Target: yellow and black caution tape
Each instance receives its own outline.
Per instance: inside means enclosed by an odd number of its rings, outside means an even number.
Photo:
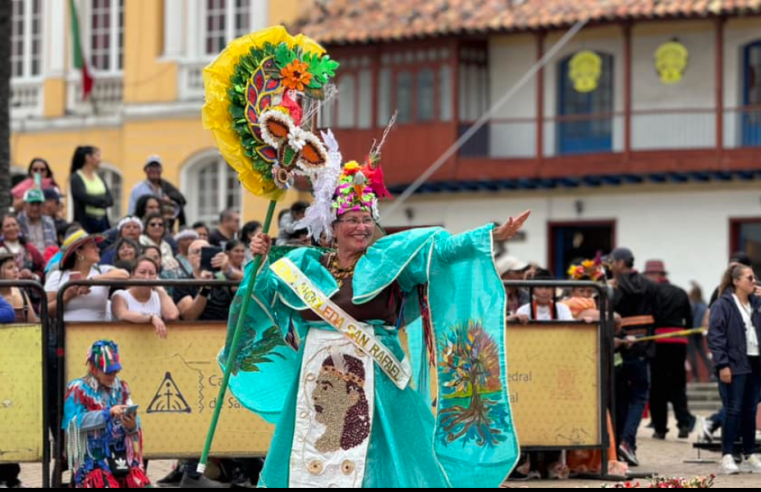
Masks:
[[[699,328],[686,330],[664,334],[638,338],[634,340],[630,340],[629,343],[640,343],[664,340],[675,338],[683,337],[687,337],[700,334],[704,334],[708,332],[708,327],[703,327]]]

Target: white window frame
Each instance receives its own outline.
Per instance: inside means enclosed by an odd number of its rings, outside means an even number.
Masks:
[[[117,167],[111,164],[102,163],[99,170],[99,174],[106,184],[111,192],[114,199],[114,206],[109,209],[109,215],[113,223],[126,215],[126,210],[124,209],[125,185],[123,172]],[[118,176],[121,181],[121,186],[120,195],[118,196],[114,193],[113,180],[112,176]],[[114,209],[118,207],[118,214]]]
[[[33,18],[33,0],[22,0],[23,8],[24,29],[23,48],[23,74],[20,76],[12,76],[13,82],[38,82],[42,81],[44,77],[45,57],[45,48],[44,44],[45,32],[45,1],[41,1],[40,23],[39,64],[39,74],[35,75],[31,74],[32,64],[32,52],[33,36],[32,32]],[[11,22],[15,21],[12,15]]]
[[[123,75],[123,67],[118,67],[118,61],[120,56],[119,47],[119,0],[109,0],[112,14],[110,20],[110,51],[109,55],[110,59],[109,68],[105,70],[95,67],[92,58],[92,9],[93,0],[78,0],[80,23],[82,27],[81,40],[83,46],[84,56],[87,62],[87,66],[94,75]],[[122,45],[122,54],[123,56],[125,47]],[[124,0],[124,8],[126,11],[126,0]]]
[[[227,182],[230,177],[237,177],[237,172],[227,164],[217,150],[208,150],[193,157],[182,169],[180,179],[182,193],[187,197],[189,204],[185,211],[190,224],[201,220],[211,227],[218,225],[220,213],[228,208],[227,203],[228,195],[233,190],[227,189]],[[216,163],[218,172],[217,199],[217,209],[211,214],[202,216],[199,212],[199,188],[201,184],[197,173],[203,168],[212,163]],[[245,194],[241,185],[237,186],[239,212],[243,212]]]
[[[206,37],[207,33],[206,18],[206,0],[187,0],[185,7],[187,11],[185,37],[186,55],[187,61],[212,61],[219,53],[206,54]],[[269,25],[269,2],[262,0],[250,0],[249,27],[251,32],[261,29]],[[235,26],[236,0],[227,0],[225,21],[226,43],[228,43],[237,37]],[[171,22],[167,15],[165,22]]]

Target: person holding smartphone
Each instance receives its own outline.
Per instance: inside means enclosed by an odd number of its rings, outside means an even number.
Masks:
[[[61,270],[53,272],[48,276],[45,286],[48,298],[48,307],[51,314],[57,313],[58,291],[69,282],[81,280],[127,280],[130,276],[127,271],[104,265],[98,265],[101,258],[97,244],[103,239],[99,236],[88,235],[84,230],[76,230],[68,235],[63,244],[63,253],[61,261]],[[67,289],[63,297],[64,307],[64,322],[101,322],[106,320],[106,316],[110,290],[106,287],[94,287],[74,286]]]
[[[132,401],[129,385],[118,377],[122,368],[118,345],[111,340],[102,340],[94,343],[88,353],[86,364],[88,368],[88,375],[70,383],[67,387],[64,410],[63,428],[66,432],[68,457],[72,466],[72,485],[77,488],[145,488],[152,485],[145,472],[142,454],[142,430],[137,413],[137,407]]]
[[[234,293],[227,287],[182,287],[174,289],[174,300],[179,310],[181,319],[186,320],[202,320],[207,321],[216,320],[223,321],[228,319],[229,308],[232,302]],[[193,276],[187,279],[206,280],[223,280],[240,281],[244,276],[231,268],[229,257],[219,248],[214,248],[205,240],[196,240],[190,246],[188,252],[188,260],[193,269]]]

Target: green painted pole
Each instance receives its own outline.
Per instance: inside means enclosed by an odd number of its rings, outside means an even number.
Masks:
[[[210,451],[214,438],[222,407],[228,387],[233,365],[231,361],[236,360],[240,350],[240,339],[243,332],[243,325],[246,318],[245,314],[247,311],[252,296],[258,273],[260,267],[263,259],[260,255],[254,259],[254,266],[252,276],[244,294],[242,306],[235,330],[226,368],[218,396],[216,401],[219,402],[215,407],[214,412],[208,432],[203,452],[197,469],[198,473],[203,474],[206,468]],[[271,201],[263,228],[264,234],[269,234],[277,202]]]

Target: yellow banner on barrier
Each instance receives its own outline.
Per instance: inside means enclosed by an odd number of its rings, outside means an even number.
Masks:
[[[38,325],[0,325],[0,463],[31,462],[38,462],[42,460],[43,427],[42,382],[42,327]]]
[[[516,427],[522,447],[594,446],[600,444],[600,358],[598,325],[575,325],[529,326],[511,325],[507,331],[508,375],[510,394]]]
[[[216,361],[217,353],[225,342],[226,326],[220,323],[171,325],[168,340],[163,341],[157,338],[151,326],[116,324],[107,326],[88,324],[67,325],[67,381],[83,376],[85,372],[84,359],[91,344],[98,339],[111,338],[120,346],[123,369],[121,376],[130,384],[144,430],[146,458],[176,458],[200,456],[206,431],[210,422],[222,376]],[[521,446],[536,447],[591,446],[600,444],[599,355],[598,325],[548,326],[511,326],[507,331],[510,396]],[[228,391],[211,456],[226,457],[263,456],[268,450],[273,428],[240,405]]]
[[[151,326],[119,324],[105,325],[81,324],[66,324],[67,382],[83,376],[87,371],[84,363],[88,349],[95,341],[106,338],[113,340],[119,345],[123,370],[120,376],[129,384],[144,430],[144,446],[146,458],[198,458],[201,454],[206,434],[215,406],[219,404],[216,400],[223,375],[216,361],[217,354],[225,342],[226,327],[224,323],[171,324],[168,329],[169,334],[167,340],[159,340]],[[211,455],[217,457],[264,456],[268,450],[273,428],[245,408],[228,392],[225,401]]]

